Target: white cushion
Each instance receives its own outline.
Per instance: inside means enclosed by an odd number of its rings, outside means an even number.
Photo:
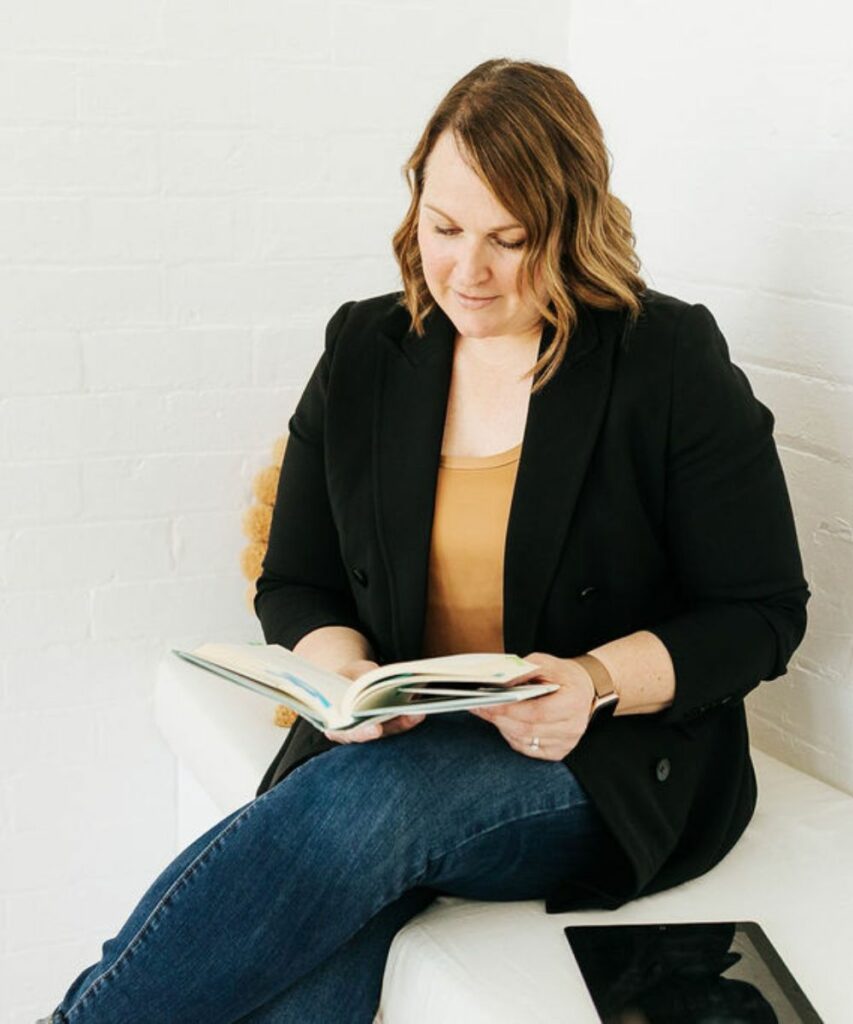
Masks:
[[[553,1024],[560,1021],[596,1024],[598,1020],[562,931],[567,924],[758,920],[827,1024],[847,1018],[850,999],[846,974],[853,952],[853,885],[849,882],[853,854],[853,798],[753,748],[759,791],[757,814],[733,851],[711,872],[682,886],[632,902],[617,911],[592,911],[547,915],[542,901],[482,902],[442,896],[400,930],[392,943],[385,972],[382,1003],[382,1024]],[[287,734],[273,723],[274,706],[269,700],[167,654],[160,667],[155,700],[157,721],[171,747],[225,815],[253,798],[263,772]]]

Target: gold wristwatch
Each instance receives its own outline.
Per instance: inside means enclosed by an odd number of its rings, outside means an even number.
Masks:
[[[590,676],[594,687],[595,693],[591,707],[588,725],[598,719],[612,716],[619,701],[619,695],[615,689],[609,672],[602,662],[592,655],[585,654],[572,659],[580,664]]]

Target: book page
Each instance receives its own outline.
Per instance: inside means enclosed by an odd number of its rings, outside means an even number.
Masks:
[[[410,676],[413,681],[425,675],[435,679],[462,680],[466,679],[498,685],[509,685],[539,671],[540,667],[516,655],[497,652],[467,653],[395,663],[379,667],[361,675],[356,681],[356,687],[360,691],[381,680]]]
[[[329,710],[339,713],[344,698],[353,683],[347,678],[320,668],[294,654],[280,645],[262,645],[207,643],[195,649],[192,654],[241,674],[253,677],[284,692],[291,692],[307,705],[326,715]]]

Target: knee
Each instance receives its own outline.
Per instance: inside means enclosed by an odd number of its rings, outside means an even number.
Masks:
[[[351,873],[355,862],[403,863],[425,850],[428,838],[425,834],[429,822],[435,816],[429,802],[436,798],[426,772],[418,769],[414,752],[402,741],[408,737],[404,734],[367,743],[338,745],[302,764],[267,794],[275,806],[272,817],[286,825],[290,823],[299,830],[313,857],[323,861],[326,871],[332,871],[336,865]]]

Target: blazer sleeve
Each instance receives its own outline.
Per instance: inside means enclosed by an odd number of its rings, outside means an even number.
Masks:
[[[754,395],[743,371],[731,362],[727,344],[710,310],[696,303],[682,313],[675,340],[665,508],[667,550],[686,606],[684,612],[647,628],[666,645],[675,667],[675,702],[659,714],[664,722],[678,722],[698,717],[712,707],[741,699],[761,682],[784,675],[789,660],[805,633],[809,592],[803,572],[791,504],[773,436],[774,416]]]
[[[262,573],[257,581],[254,605],[266,642],[280,644],[291,650],[306,633],[326,625],[344,625],[362,631],[340,551],[326,485],[324,426],[328,383],[335,345],[354,301],[340,307],[327,323],[324,350],[288,423],[289,434],[285,448],[271,522],[268,547],[262,565]]]

